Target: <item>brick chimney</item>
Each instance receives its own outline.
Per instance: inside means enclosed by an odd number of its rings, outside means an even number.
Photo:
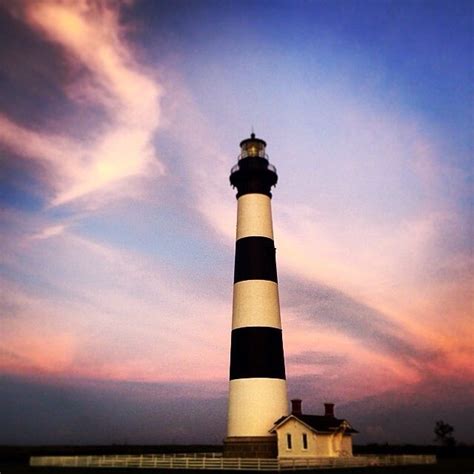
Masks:
[[[292,407],[291,408],[291,413],[295,415],[302,415],[302,400],[300,399],[292,399],[291,402]]]
[[[334,403],[324,403],[325,411],[325,416],[332,417],[334,417]]]

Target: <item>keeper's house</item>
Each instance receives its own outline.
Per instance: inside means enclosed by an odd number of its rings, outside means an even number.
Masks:
[[[277,434],[278,454],[279,459],[295,458],[334,457],[347,457],[352,456],[352,434],[359,433],[344,419],[339,419],[334,416],[334,403],[325,403],[325,416],[303,414],[301,408],[301,400],[292,400],[292,413],[281,418],[276,422],[270,433]]]

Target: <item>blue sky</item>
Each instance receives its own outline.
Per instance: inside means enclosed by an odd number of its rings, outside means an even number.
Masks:
[[[129,442],[202,442],[219,442],[224,435],[229,350],[236,202],[227,177],[238,156],[240,142],[252,129],[268,143],[267,151],[279,174],[273,205],[289,392],[304,399],[307,411],[320,412],[324,401],[335,401],[337,415],[347,417],[361,432],[360,441],[431,442],[434,422],[441,417],[454,425],[460,440],[472,441],[472,343],[472,32],[472,2],[238,2],[110,2],[0,1],[0,200],[1,256],[0,263],[0,365],[5,427],[0,443],[87,442],[92,432],[88,413],[100,413],[104,402],[137,415],[131,425],[168,414],[170,426],[131,431]],[[212,408],[215,421],[212,433],[185,426],[176,432],[172,426],[184,417],[207,416]],[[97,422],[101,428],[95,442],[118,442],[112,411]],[[24,389],[42,393],[39,403],[50,416],[32,423],[33,401],[17,402]],[[390,420],[412,413],[422,421],[408,434]],[[74,433],[56,405],[57,393],[67,394],[64,408],[76,421]]]

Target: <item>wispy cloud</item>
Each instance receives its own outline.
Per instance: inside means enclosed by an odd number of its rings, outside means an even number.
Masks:
[[[4,248],[8,254],[1,259],[3,275],[0,280],[3,295],[0,299],[2,343],[4,352],[0,353],[0,372],[37,373],[122,380],[163,380],[226,379],[228,332],[228,319],[221,317],[230,311],[230,302],[208,291],[209,283],[202,273],[200,281],[195,281],[186,271],[159,258],[150,258],[135,252],[118,248],[77,235],[73,227],[63,232],[57,226],[47,227],[41,234],[14,240],[15,233],[30,235],[36,223],[30,223],[27,215],[16,226],[24,228],[5,232],[9,245]]]
[[[66,93],[80,106],[81,101],[101,107],[105,118],[85,124],[82,132],[89,138],[80,140],[70,135],[53,135],[40,128],[32,129],[19,125],[5,115],[0,115],[0,142],[9,147],[18,155],[41,162],[47,168],[47,178],[54,194],[50,202],[54,206],[68,203],[100,191],[104,193],[110,192],[114,186],[131,177],[164,173],[164,168],[155,153],[153,142],[154,135],[160,123],[160,97],[163,92],[150,73],[136,62],[120,24],[120,2],[106,2],[42,0],[35,2],[25,2],[10,7],[14,12],[48,41],[59,46],[67,62],[74,64],[80,72],[75,81],[66,85]]]
[[[431,341],[428,341],[418,333],[411,332],[401,321],[391,318],[332,288],[301,281],[292,281],[285,289],[286,304],[302,318],[306,319],[319,329],[326,331],[334,331],[354,339],[360,346],[358,352],[367,351],[373,354],[380,354],[391,360],[391,366],[401,364],[407,371],[413,371],[419,375],[426,369],[428,364],[441,358],[441,351],[434,348]],[[335,348],[334,353],[339,353]]]
[[[46,239],[55,236],[59,235],[64,232],[64,231],[66,227],[65,225],[52,225],[54,226],[49,226],[45,228],[41,231],[31,236],[32,239]]]
[[[346,363],[348,359],[346,355],[337,354],[320,351],[309,350],[298,353],[290,355],[286,357],[286,361],[291,364],[295,364],[321,366],[340,366]]]
[[[285,344],[293,376],[310,372],[309,364],[295,363],[302,351],[307,355],[316,350],[325,350],[332,357],[348,357],[359,376],[372,367],[370,390],[380,391],[389,373],[394,384],[415,383],[427,371],[440,374],[462,367],[471,378],[466,349],[468,342],[464,329],[470,325],[468,314],[472,299],[465,289],[471,280],[468,245],[461,244],[465,217],[457,205],[461,195],[465,196],[465,176],[441,163],[440,140],[432,138],[428,125],[367,95],[362,102],[324,83],[319,85],[320,91],[308,96],[300,114],[313,126],[305,137],[306,124],[301,119],[300,142],[291,134],[273,136],[284,146],[269,156],[281,171],[281,180],[274,193],[274,222],[284,323],[290,321],[285,327]],[[229,246],[235,239],[235,204],[233,193],[225,179],[235,158],[227,152],[231,146],[216,137],[212,123],[183,84],[174,80],[173,98],[177,101],[172,131],[182,139],[183,154],[190,155],[199,166],[189,166],[193,205]],[[452,316],[453,324],[447,329],[440,310],[442,306]],[[459,193],[443,194],[441,183],[449,183],[449,187],[459,189]],[[197,133],[190,133],[195,123],[199,124]],[[326,107],[320,114],[320,98]],[[236,93],[221,85],[227,94]]]

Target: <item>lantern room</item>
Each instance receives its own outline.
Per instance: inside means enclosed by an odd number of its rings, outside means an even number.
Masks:
[[[266,158],[266,143],[263,139],[256,138],[254,133],[252,133],[250,138],[243,140],[240,144],[241,152],[240,159],[251,157],[257,157]]]

